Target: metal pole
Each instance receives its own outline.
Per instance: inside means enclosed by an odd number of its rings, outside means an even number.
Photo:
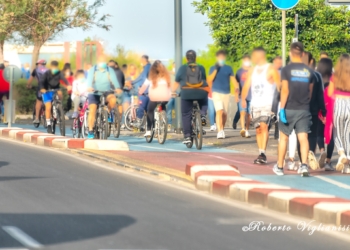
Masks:
[[[9,108],[8,113],[9,111],[8,119],[9,117],[8,125],[9,129],[11,127],[12,119],[13,100],[12,96],[13,88],[14,69],[13,67],[10,67],[10,78],[9,85],[10,83],[9,96]]]
[[[175,14],[174,12],[175,22],[175,62],[176,72],[178,72],[178,69],[181,67],[182,63],[182,49],[183,51],[182,44],[182,0],[174,0]],[[175,107],[176,121],[175,132],[179,134],[182,132],[182,127],[181,106],[181,101],[180,97],[177,97],[175,101]]]
[[[298,22],[299,24],[298,20],[299,22],[298,18],[298,14],[295,14],[295,34],[294,36],[297,40],[298,38],[298,34],[299,32],[298,27]]]
[[[282,56],[283,66],[286,66],[286,11],[284,10],[282,10]]]

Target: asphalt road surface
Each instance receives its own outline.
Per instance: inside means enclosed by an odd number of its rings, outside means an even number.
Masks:
[[[189,250],[272,250],[349,249],[349,243],[340,238],[340,233],[327,234],[316,232],[310,236],[309,232],[297,230],[298,219],[281,220],[285,215],[275,214],[259,208],[254,208],[234,202],[217,199],[186,188],[180,188],[152,177],[145,177],[120,171],[108,170],[95,163],[53,150],[30,145],[25,145],[0,139],[0,249],[67,249],[71,250],[108,249],[154,249]],[[273,226],[290,227],[291,231],[253,231],[245,232],[241,229],[257,219]]]

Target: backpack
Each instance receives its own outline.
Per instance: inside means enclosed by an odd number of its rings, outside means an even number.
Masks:
[[[37,67],[36,70],[36,76],[39,82],[41,79],[43,79],[44,75],[48,70],[49,69],[44,66],[41,65]]]
[[[203,83],[202,74],[202,72],[199,67],[196,63],[190,63],[192,64],[188,64],[186,75],[186,83],[187,87],[194,88],[198,88],[202,87]]]
[[[108,74],[108,79],[110,83],[111,90],[115,90],[115,87],[111,80],[110,75],[110,71],[109,73],[110,67],[106,67],[108,68],[106,69]],[[96,81],[96,76],[97,66],[95,66],[94,69],[94,76],[92,85],[93,87]]]

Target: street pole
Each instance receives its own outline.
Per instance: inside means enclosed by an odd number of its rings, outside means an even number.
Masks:
[[[174,0],[175,14],[174,12],[175,24],[175,64],[176,70],[175,72],[177,73],[182,64],[182,11],[182,0]],[[175,132],[179,134],[182,132],[182,127],[181,106],[181,99],[180,97],[176,97],[175,104],[176,124],[175,128]]]
[[[9,128],[11,127],[12,119],[13,102],[12,98],[13,86],[14,73],[14,69],[12,66],[10,69],[10,77],[9,86],[10,84],[9,93],[9,108],[8,113],[9,111],[8,120],[9,118],[8,122],[8,126]]]
[[[282,10],[282,56],[283,66],[286,66],[286,11],[284,10]]]

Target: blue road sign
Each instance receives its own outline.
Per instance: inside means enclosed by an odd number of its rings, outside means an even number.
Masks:
[[[271,0],[274,5],[279,9],[283,10],[287,10],[292,8],[298,4],[299,0]]]

